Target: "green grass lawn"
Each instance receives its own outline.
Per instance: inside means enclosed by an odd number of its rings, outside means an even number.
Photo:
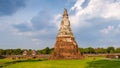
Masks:
[[[37,60],[39,59],[32,60],[28,60],[16,61],[18,62],[14,61],[11,61],[11,62],[15,62],[10,64],[9,64],[2,68],[120,68],[120,61],[118,60],[104,60],[100,57],[96,57],[95,61],[94,59],[93,61],[93,57],[90,58],[88,58],[81,60]],[[9,59],[8,61],[4,59],[2,60],[0,60],[0,63],[2,61],[6,61],[6,63],[9,62],[10,62],[10,61]]]
[[[89,66],[86,68],[120,68],[120,59],[115,59],[117,60],[101,60],[89,62],[88,63]]]
[[[14,61],[15,60],[7,59],[0,59],[0,68],[3,66],[6,66],[6,64]]]

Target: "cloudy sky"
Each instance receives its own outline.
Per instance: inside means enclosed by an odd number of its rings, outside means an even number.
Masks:
[[[65,8],[68,10],[69,18],[71,23],[71,27],[79,47],[107,47],[109,46],[120,47],[120,0],[0,0],[0,48],[5,48],[3,49],[10,48],[17,48],[30,49],[28,48],[35,49],[41,49],[47,47],[54,47],[55,40],[58,32],[60,23],[61,21],[64,8]]]

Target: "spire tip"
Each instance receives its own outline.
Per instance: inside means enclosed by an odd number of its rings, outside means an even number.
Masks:
[[[67,10],[68,9],[64,8],[64,12],[63,16],[68,16]]]

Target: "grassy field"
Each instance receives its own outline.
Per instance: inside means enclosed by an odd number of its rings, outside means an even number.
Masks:
[[[7,59],[0,59],[0,68],[3,66],[6,66],[8,62],[9,63],[10,63],[14,61],[15,60]]]
[[[3,62],[1,63],[0,64],[1,65],[6,65],[2,68],[120,68],[120,61],[118,60],[104,60],[104,59],[100,57],[96,57],[95,61],[92,56],[91,58],[87,58],[82,60],[40,60],[36,59],[32,60],[20,60],[14,61],[5,59],[1,59],[0,62]]]
[[[120,68],[120,60],[97,60],[99,61],[88,62],[88,65],[90,65],[86,68]]]

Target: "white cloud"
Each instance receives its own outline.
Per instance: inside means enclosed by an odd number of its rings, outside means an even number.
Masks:
[[[28,37],[33,36],[35,36],[42,35],[40,36],[44,35],[48,35],[49,33],[49,31],[48,30],[44,30],[43,28],[43,30],[35,31],[30,31],[24,32],[18,31],[20,30],[15,28],[13,29],[12,30],[13,34],[24,36],[30,36]]]
[[[90,0],[88,4],[84,9],[82,6],[83,2],[85,2],[85,0],[77,0],[74,6],[70,8],[72,9],[70,9],[72,13],[74,10],[76,13],[70,16],[70,19],[72,23],[74,23],[75,28],[76,26],[80,27],[91,25],[90,23],[86,22],[86,19],[90,19],[98,17],[100,17],[104,19],[116,19],[120,20],[120,0],[114,1],[116,0]]]
[[[40,45],[40,41],[41,43],[40,39],[33,38],[32,41],[36,43],[38,45]]]
[[[73,7],[72,6],[71,10],[76,10],[74,9],[81,10],[82,10],[82,7],[80,7],[85,0],[77,0]]]
[[[108,26],[108,27],[101,30],[99,31],[104,34],[109,34],[113,29],[114,31],[114,26]]]
[[[120,34],[120,23],[116,29],[116,34]]]
[[[120,6],[119,8],[120,4],[120,1],[115,1],[114,3],[114,0],[90,0],[90,2],[89,2],[87,7],[86,8],[82,8],[82,6],[81,6],[85,0],[77,0],[76,4],[71,8],[72,11],[75,10],[78,12],[76,14],[77,16],[90,15],[91,17],[96,16],[100,16],[104,18],[109,18],[114,17],[120,19],[120,12],[119,14],[120,10]]]
[[[105,18],[113,18],[120,19],[120,1],[116,2],[113,2],[111,3],[112,2],[108,3],[107,4],[105,7],[104,13],[101,15]]]
[[[17,31],[19,32],[15,32],[15,34],[25,36],[32,36],[34,34],[31,32],[21,32]]]
[[[119,25],[115,27],[116,26],[109,26],[106,28],[100,30],[101,33],[105,35],[111,34],[115,35],[118,34],[116,35],[120,34],[120,23]]]
[[[53,21],[54,26],[56,26],[59,30],[60,21],[61,23],[62,14],[56,14],[58,15],[54,15],[53,19],[52,23]]]

